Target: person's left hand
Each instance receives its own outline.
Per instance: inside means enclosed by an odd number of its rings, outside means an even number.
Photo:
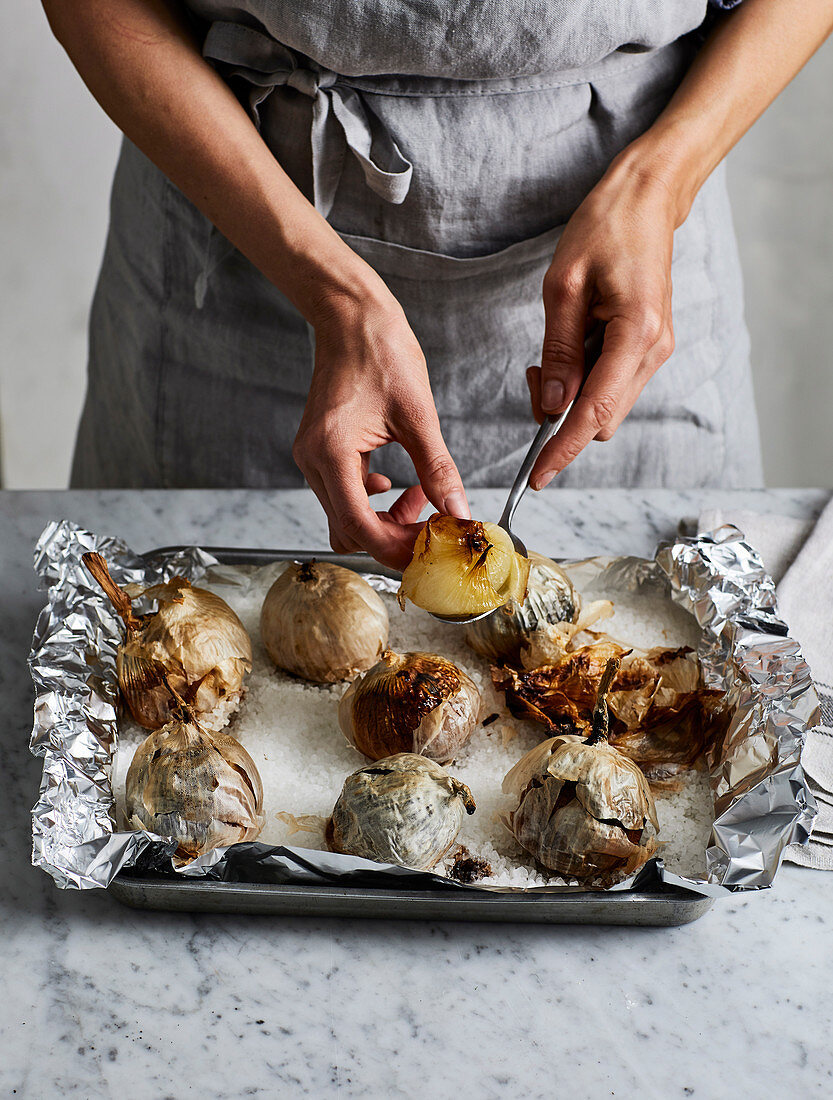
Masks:
[[[546,414],[561,412],[576,397],[575,403],[556,436],[548,443],[534,467],[529,484],[541,490],[593,440],[609,441],[632,407],[646,383],[672,353],[674,346],[671,307],[671,265],[674,230],[680,219],[674,192],[659,176],[644,174],[619,158],[581,204],[566,225],[544,280],[543,294],[546,320],[541,365],[528,368],[527,377],[534,413],[540,424]],[[585,370],[584,340],[593,323],[605,324],[603,348],[576,399]]]

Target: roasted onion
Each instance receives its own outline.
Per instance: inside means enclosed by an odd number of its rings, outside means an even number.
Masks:
[[[244,677],[252,668],[251,641],[242,623],[225,601],[210,591],[192,586],[184,577],[173,577],[169,582],[145,589],[141,594],[158,602],[158,611],[138,616],[133,613],[131,597],[112,580],[103,558],[97,553],[85,553],[82,560],[124,621],[127,636],[117,652],[117,674],[121,692],[135,720],[144,728],[155,729],[165,724],[173,714],[174,699],[167,687],[147,670],[155,664],[161,666],[173,690],[187,697],[205,729],[221,729],[241,700]]]
[[[332,850],[381,862],[397,864],[419,870],[428,870],[436,864],[454,843],[466,813],[474,814],[475,804],[468,786],[449,776],[436,762],[415,754],[401,752],[360,769],[349,776],[335,805],[327,831],[328,844]]]
[[[406,598],[430,613],[447,617],[467,617],[497,608],[514,599],[521,603],[525,596],[530,567],[530,560],[516,552],[510,536],[498,525],[434,514],[417,536],[412,560],[404,571],[398,597],[403,609]]]
[[[277,667],[312,682],[329,683],[350,679],[376,662],[387,643],[389,623],[385,605],[375,590],[359,574],[338,565],[320,562],[291,563],[272,585],[263,604],[260,622],[261,637],[268,654]]]
[[[420,754],[442,764],[450,762],[469,739],[477,723],[480,701],[479,692],[474,682],[453,663],[434,654],[414,652],[402,654],[386,651],[375,666],[357,678],[346,691],[339,705],[339,724],[347,739],[364,754],[374,760],[405,752]]]
[[[175,862],[186,863],[212,849],[254,839],[263,827],[263,792],[260,776],[249,754],[234,738],[223,732],[211,733],[201,727],[192,709],[179,700],[172,701],[173,713],[168,723],[148,736],[135,753],[126,776],[125,813],[129,825],[177,841]]]
[[[518,807],[508,816],[508,825],[519,844],[544,866],[564,876],[587,882],[609,883],[641,866],[656,850],[655,834],[659,827],[649,784],[637,765],[607,742],[608,718],[606,695],[618,667],[618,659],[610,659],[599,684],[590,737],[584,739],[571,735],[551,739],[532,750],[505,776],[504,791],[519,795]]]
[[[554,623],[576,624],[581,611],[581,598],[566,573],[554,561],[532,551],[528,557],[531,563],[525,599],[519,601],[514,598],[488,615],[468,625],[464,639],[474,651],[489,660],[520,666],[522,662],[522,655]]]
[[[621,665],[608,698],[611,717],[609,742],[637,762],[651,781],[663,780],[694,765],[717,730],[720,721],[719,694],[701,688],[699,667],[689,648],[667,649],[660,647],[643,652],[629,651],[612,639],[604,638],[563,653],[555,663],[531,670],[492,668],[492,678],[496,688],[505,693],[507,705],[513,715],[541,722],[554,733],[589,733],[598,683],[609,658],[619,658]]]

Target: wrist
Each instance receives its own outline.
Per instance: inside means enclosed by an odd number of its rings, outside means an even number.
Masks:
[[[307,320],[317,330],[328,328],[342,329],[364,324],[371,316],[377,323],[387,318],[402,317],[401,307],[384,282],[372,268],[360,261],[361,267],[348,263],[334,272],[330,272],[318,284],[310,296]]]
[[[670,206],[670,213],[676,228],[684,222],[698,191],[714,166],[691,145],[690,136],[672,125],[651,128],[624,149],[612,162],[605,177],[628,179],[636,188],[656,191]]]
[[[288,295],[307,321],[315,328],[333,322],[340,324],[369,309],[379,312],[390,311],[399,305],[381,277],[333,231],[328,226],[324,239],[316,241],[306,240],[302,249],[290,250],[287,258],[289,267],[295,271]]]

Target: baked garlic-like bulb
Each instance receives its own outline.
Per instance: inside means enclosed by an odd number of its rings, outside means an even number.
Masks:
[[[278,668],[312,682],[329,683],[351,679],[376,663],[387,643],[389,623],[386,607],[377,592],[360,576],[351,570],[334,564],[319,562],[291,563],[272,585],[263,604],[260,622],[261,636],[268,654]]]
[[[608,718],[606,696],[618,668],[618,659],[610,659],[600,682],[591,735],[586,740],[573,735],[555,737],[533,749],[505,776],[503,790],[518,795],[519,803],[506,822],[519,844],[542,865],[562,875],[584,882],[611,882],[639,868],[656,851],[657,814],[648,783],[638,766],[607,742]]]
[[[245,749],[231,736],[223,732],[210,733],[201,727],[192,710],[180,700],[174,700],[174,715],[168,723],[148,736],[135,753],[126,776],[125,813],[129,826],[176,840],[175,863],[184,864],[212,849],[255,839],[264,825],[262,783],[255,764]]]
[[[173,691],[186,697],[205,729],[221,729],[239,705],[244,688],[244,677],[252,668],[251,642],[244,625],[226,602],[212,592],[193,586],[179,575],[168,582],[145,589],[141,594],[157,601],[157,611],[142,616],[133,614],[131,597],[112,580],[103,557],[95,553],[83,554],[84,564],[110,600],[125,624],[125,639],[117,652],[117,675],[120,689],[135,721],[146,729],[157,729],[169,720],[177,703],[163,681],[151,671],[155,665],[161,666]]]
[[[466,618],[495,609],[514,599],[522,603],[525,596],[530,567],[529,559],[517,553],[508,533],[498,525],[437,514],[431,517],[416,539],[413,558],[403,573],[398,598],[403,610],[406,598],[430,613],[448,618]]]
[[[577,623],[581,610],[581,598],[565,571],[551,560],[532,551],[529,555],[530,567],[526,595],[522,602],[514,598],[488,615],[468,625],[464,639],[474,651],[488,660],[517,666],[521,664],[522,655],[547,628],[557,623]]]
[[[429,653],[411,652],[399,654],[389,650],[384,652],[380,661],[352,683],[343,696],[338,711],[340,727],[350,742],[364,754],[374,760],[404,752],[420,754],[441,764],[450,763],[470,738],[477,724],[481,697],[475,683],[453,663],[442,657]]]
[[[468,786],[449,776],[437,763],[415,754],[401,752],[360,769],[349,776],[335,805],[327,831],[327,838],[331,850],[380,862],[397,864],[419,870],[428,870],[438,862],[453,845],[466,813],[474,814],[475,804]]]

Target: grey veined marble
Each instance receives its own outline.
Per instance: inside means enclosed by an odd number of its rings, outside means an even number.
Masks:
[[[307,548],[324,546],[326,523],[309,493],[196,492],[0,494],[0,551],[4,585],[0,638],[0,697],[4,701],[1,781],[6,828],[1,832],[3,953],[0,1013],[0,1095],[31,1097],[384,1097],[731,1097],[830,1096],[833,1086],[829,1007],[833,973],[833,876],[785,866],[773,890],[722,900],[697,924],[670,930],[285,919],[132,912],[101,892],[58,892],[47,876],[29,867],[29,812],[39,781],[39,765],[25,749],[31,720],[31,687],[24,661],[42,596],[34,589],[31,547],[48,519],[66,517],[98,531],[118,533],[139,550],[177,542]],[[784,491],[759,493],[567,491],[528,495],[518,514],[518,532],[530,545],[560,556],[652,552],[655,543],[704,507],[742,507],[806,517],[818,512],[829,493]],[[503,493],[472,493],[475,515],[498,515]]]

